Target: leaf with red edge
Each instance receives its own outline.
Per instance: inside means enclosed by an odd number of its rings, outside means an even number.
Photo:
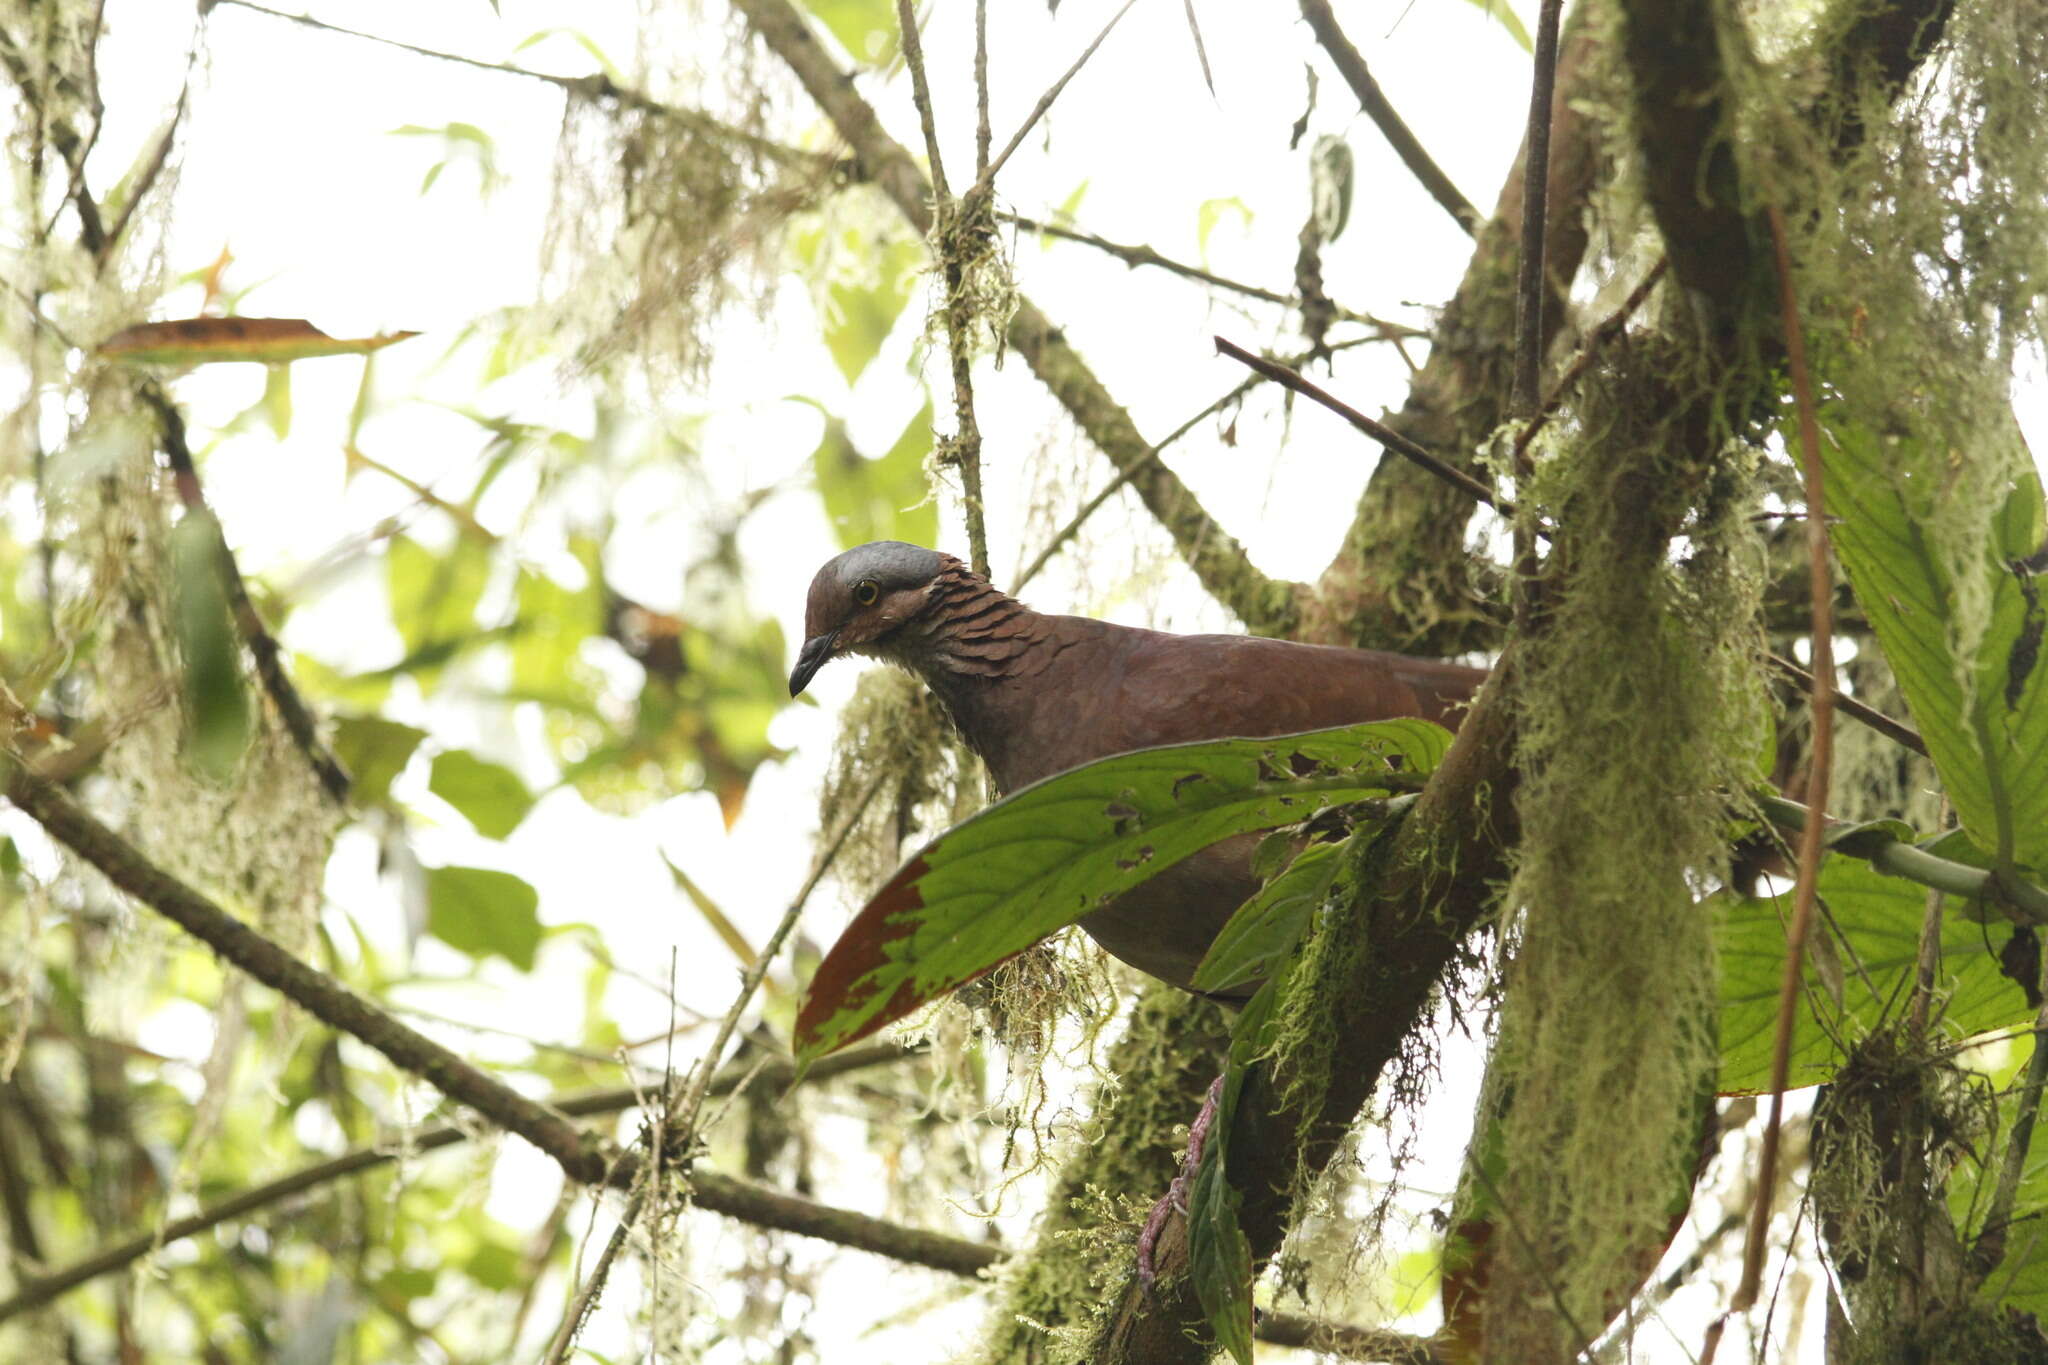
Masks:
[[[806,1061],[851,1043],[955,989],[1202,848],[1241,833],[1295,824],[1326,808],[1413,789],[1436,765],[1450,742],[1449,732],[1425,720],[1391,720],[1262,740],[1223,740],[1145,750],[1103,759],[1027,787],[943,834],[899,871],[861,911],[819,967],[797,1021],[794,1044]]]
[[[361,338],[334,338],[303,319],[235,317],[201,317],[141,324],[124,329],[100,344],[97,353],[110,358],[136,363],[184,365],[225,362],[283,364],[302,359],[345,354],[366,354],[419,334],[409,330]]]

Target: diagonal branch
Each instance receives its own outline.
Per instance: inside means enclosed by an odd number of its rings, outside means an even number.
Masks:
[[[472,1125],[447,1124],[414,1131],[399,1139],[367,1145],[238,1192],[195,1213],[168,1221],[150,1231],[107,1247],[59,1269],[23,1280],[10,1298],[0,1302],[0,1323],[35,1309],[92,1280],[129,1266],[167,1245],[193,1237],[223,1224],[240,1220],[309,1191],[397,1161],[401,1154],[410,1156],[472,1141],[477,1135]],[[577,1118],[608,1116],[641,1106],[648,1098],[644,1087],[618,1087],[568,1096],[554,1101],[552,1107],[565,1116]],[[806,1084],[916,1055],[913,1050],[883,1042],[819,1060],[803,1078]],[[728,1190],[729,1177],[700,1172],[695,1178],[701,1206],[746,1221],[744,1187]],[[711,1094],[730,1093],[744,1076],[785,1085],[796,1083],[794,1064],[775,1058],[762,1067],[728,1068],[713,1081]]]
[[[337,759],[320,740],[313,716],[283,668],[281,648],[252,602],[236,561],[223,540],[219,548],[225,588],[230,610],[254,661],[256,673],[291,738],[305,756],[324,789],[338,803],[346,803],[352,781]],[[154,380],[143,380],[136,391],[157,416],[161,443],[168,458],[178,494],[187,510],[211,514],[199,480],[181,412]]]
[[[1328,0],[1301,0],[1302,15],[1362,106],[1399,157],[1430,194],[1466,233],[1475,235],[1482,221],[1480,214],[1430,156],[1386,98],[1358,50],[1338,25]]]
[[[1020,297],[1008,331],[1008,341],[1087,435],[1120,471],[1131,473],[1131,487],[1166,530],[1205,588],[1257,633],[1290,635],[1301,618],[1306,589],[1297,583],[1270,579],[1252,568],[1243,548],[1211,517],[1174,473],[1151,458],[1151,445],[1066,339],[1064,331],[1027,299]],[[820,44],[789,0],[735,0],[735,6],[764,43],[788,66],[850,146],[863,173],[885,193],[920,235],[931,231],[930,187],[909,153],[883,130],[874,111]]]

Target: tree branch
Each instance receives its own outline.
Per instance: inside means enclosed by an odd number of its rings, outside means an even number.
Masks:
[[[237,563],[223,536],[219,547],[226,595],[230,610],[254,662],[255,671],[287,731],[306,758],[322,786],[337,803],[346,803],[352,781],[337,759],[320,740],[313,717],[283,668],[280,645],[266,626],[251,599]],[[161,443],[170,463],[176,490],[186,510],[212,515],[197,474],[182,414],[154,380],[145,379],[137,385],[137,393],[157,415]]]
[[[1472,508],[1465,496],[1401,461],[1379,462],[1342,545],[1315,585],[1300,638],[1448,654],[1497,643],[1499,629],[1491,616],[1470,607],[1472,561],[1463,543]],[[1431,349],[1399,410],[1385,424],[1428,450],[1445,452],[1471,470],[1476,452],[1509,415],[1515,329],[1514,259],[1524,215],[1522,172],[1527,147],[1504,181],[1494,212],[1481,229],[1466,273],[1433,327]],[[1582,111],[1596,46],[1579,6],[1568,24],[1559,59],[1547,183],[1543,345],[1547,346],[1568,313],[1558,282],[1574,277],[1587,247],[1586,206],[1602,165],[1601,130]]]
[[[35,1309],[100,1276],[119,1270],[166,1246],[252,1214],[306,1192],[410,1156],[472,1141],[477,1135],[472,1126],[449,1124],[416,1130],[401,1137],[358,1148],[333,1159],[317,1162],[219,1201],[191,1215],[167,1221],[155,1229],[100,1250],[55,1271],[22,1280],[12,1297],[0,1302],[0,1322]],[[640,1106],[650,1094],[642,1087],[618,1087],[563,1097],[550,1106],[566,1117],[585,1118],[617,1114]],[[917,1055],[915,1050],[884,1042],[820,1059],[802,1079],[807,1084]],[[796,1082],[794,1064],[775,1058],[762,1067],[729,1068],[713,1081],[711,1094],[729,1094],[744,1076],[788,1085]],[[727,1190],[728,1177],[700,1172],[699,1185],[712,1191],[707,1208],[723,1202],[728,1210],[752,1207],[746,1193]]]
[[[1151,266],[1248,297],[1291,309],[1300,309],[1302,300],[1295,296],[1224,277],[1203,268],[1170,258],[1149,246],[1118,243],[1088,232],[1007,212],[998,216],[1022,229],[1089,246],[1117,258],[1130,267]],[[1429,332],[1395,323],[1339,306],[1333,316],[1338,320],[1372,326],[1382,339],[1428,338]]]
[[[6,782],[5,795],[57,840],[107,877],[111,883],[213,948],[223,959],[288,998],[325,1023],[367,1044],[400,1068],[427,1080],[443,1093],[529,1141],[558,1162],[572,1178],[593,1184],[605,1182],[609,1156],[565,1117],[492,1078],[450,1050],[399,1022],[372,1002],[292,954],[157,866],[55,786],[17,766]]]
[[[1366,978],[1326,994],[1332,1014],[1320,1036],[1344,1039],[1342,1064],[1333,1067],[1316,1111],[1302,1112],[1272,1079],[1286,1057],[1263,1063],[1250,1074],[1229,1140],[1232,1182],[1243,1199],[1238,1215],[1256,1268],[1275,1253],[1284,1235],[1298,1173],[1321,1171],[1425,1009],[1466,936],[1490,910],[1514,834],[1516,658],[1511,650],[1500,661],[1460,726],[1457,737],[1399,830],[1383,863],[1388,874],[1366,893],[1337,932],[1362,935]],[[1178,1215],[1169,1221],[1155,1251],[1161,1277],[1156,1296],[1147,1294],[1133,1274],[1091,1359],[1147,1365],[1200,1365],[1208,1359],[1208,1326],[1188,1274],[1187,1224]]]
[[[1482,221],[1478,212],[1431,157],[1385,97],[1361,55],[1337,23],[1328,0],[1301,0],[1301,11],[1317,39],[1391,147],[1429,193],[1467,234],[1476,234]]]
[[[1242,546],[1214,521],[1173,472],[1151,458],[1151,445],[1067,341],[1063,331],[1026,298],[1019,298],[1007,339],[1087,435],[1120,471],[1131,473],[1131,485],[1205,587],[1257,633],[1289,634],[1300,619],[1304,589],[1299,584],[1269,579],[1252,568]],[[817,41],[802,16],[785,0],[735,0],[735,6],[765,44],[786,64],[853,150],[862,174],[883,190],[919,234],[929,235],[932,223],[929,185],[906,150],[883,130],[874,112]]]

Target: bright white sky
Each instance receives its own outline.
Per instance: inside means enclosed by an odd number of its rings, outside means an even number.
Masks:
[[[589,400],[542,368],[477,395],[474,351],[450,350],[473,319],[533,301],[562,100],[551,86],[437,62],[223,5],[212,12],[182,155],[169,270],[198,271],[229,247],[243,313],[308,318],[339,337],[410,327],[426,334],[378,357],[383,413],[363,434],[368,453],[429,484],[474,465],[483,434],[444,403],[587,430]],[[1469,245],[1394,159],[1287,5],[1198,4],[1217,94],[1203,88],[1181,3],[1143,0],[1003,173],[1002,194],[1019,212],[1042,217],[1084,181],[1083,228],[1197,261],[1199,205],[1237,198],[1253,216],[1224,215],[1206,247],[1216,271],[1287,292],[1306,198],[1306,150],[1319,132],[1346,135],[1359,163],[1350,229],[1325,258],[1328,292],[1346,305],[1413,322],[1451,293]],[[595,924],[615,956],[662,975],[674,950],[681,999],[715,1015],[729,1002],[736,975],[730,956],[677,897],[656,850],[665,848],[759,942],[803,876],[820,767],[857,669],[840,664],[772,732],[797,758],[758,775],[744,816],[728,834],[709,795],[677,799],[633,821],[598,816],[568,792],[547,798],[507,846],[483,842],[427,794],[419,771],[396,789],[422,813],[418,846],[427,860],[504,865],[537,885],[546,922]],[[722,499],[796,478],[796,492],[771,500],[742,538],[758,600],[779,610],[793,642],[810,574],[837,547],[801,476],[819,434],[816,412],[783,397],[810,393],[848,417],[863,449],[883,450],[919,403],[905,326],[850,393],[818,341],[808,296],[794,288],[775,297],[766,326],[738,319],[721,334],[711,397],[665,393],[667,415],[707,412],[702,461]],[[1086,248],[1022,240],[1015,251],[1020,286],[1055,318],[1149,436],[1169,430],[1242,377],[1209,343],[1216,330],[1252,346],[1294,344],[1269,321],[1157,271],[1133,271]],[[362,367],[351,358],[296,365],[291,438],[259,430],[227,440],[207,461],[208,492],[246,569],[280,583],[409,499],[372,475],[344,487],[339,443]],[[1392,101],[1475,205],[1490,210],[1520,135],[1528,71],[1526,55],[1475,4],[1420,0],[1337,7]],[[1233,449],[1200,430],[1169,461],[1269,572],[1313,577],[1333,553],[1374,454],[1319,409],[1299,412],[1288,443],[1270,403],[1247,409]],[[431,48],[581,75],[592,59],[566,35],[517,51],[529,36],[567,21],[635,74],[639,4],[441,3],[362,0],[313,6],[321,18]],[[1019,362],[979,380],[999,578],[1037,551],[1019,535],[1030,461],[1071,472],[1070,485],[1092,490],[1109,476]],[[127,158],[164,116],[190,38],[191,6],[111,0],[102,69],[109,96],[106,156]],[[908,1297],[902,1272],[845,1252],[810,1325],[840,1361],[936,1360],[981,1318],[976,1303],[857,1337]],[[991,5],[997,145],[1115,8],[1108,0],[1065,0],[1055,20],[1037,3]],[[1160,537],[1113,504],[1088,589],[1064,569],[1033,585],[1037,604],[1186,626],[1226,624],[1177,574],[1166,588],[1101,596],[1160,559]],[[421,1005],[542,1038],[573,1039],[581,1014],[582,952],[561,942],[532,979],[488,970],[479,989],[421,992]],[[650,474],[619,507],[614,579],[654,606],[681,608],[692,484]],[[382,621],[380,570],[370,562],[293,620],[290,643],[331,660],[389,663],[397,648]],[[925,39],[950,169],[972,165],[969,5],[941,4]],[[653,93],[687,95],[686,55],[721,81],[728,21],[716,5],[675,4],[656,25]],[[350,835],[333,861],[329,893],[380,942],[396,947],[404,930],[367,836]],[[416,698],[393,711],[541,778],[531,734]],[[418,187],[443,144],[391,130],[457,121],[488,131],[505,182],[484,200],[473,168],[452,165],[425,196]],[[508,1144],[489,1205],[505,1221],[531,1227],[552,1201],[556,1181],[537,1156]],[[220,422],[259,398],[262,372],[231,365],[179,379],[177,393],[203,424]],[[1400,403],[1406,370],[1389,347],[1350,356],[1337,387],[1363,408]],[[849,1142],[826,1198],[876,1210],[870,1154]],[[610,1003],[628,1037],[658,1031],[667,1006],[638,987],[620,986]],[[921,147],[904,86],[862,81],[898,138]],[[203,1020],[171,1014],[147,1046],[203,1056]],[[1322,77],[1309,138],[1290,156],[1285,137],[1305,103],[1304,61]],[[1459,1143],[1454,1135],[1413,1176],[1424,1189],[1448,1192]],[[705,1220],[692,1251],[708,1277],[731,1230]],[[820,895],[806,928],[825,943],[845,918],[836,897]],[[1469,1110],[1469,1077],[1452,1068],[1443,1107],[1455,1126]],[[466,962],[428,942],[416,959],[423,973],[461,972]],[[607,1353],[629,1344],[620,1321],[604,1317],[586,1341]],[[170,295],[152,316],[188,316],[200,299],[192,287]],[[492,1040],[455,1034],[454,1044],[491,1056]]]

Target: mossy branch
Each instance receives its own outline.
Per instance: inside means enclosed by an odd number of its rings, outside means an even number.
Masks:
[[[1259,634],[1291,635],[1301,617],[1302,585],[1266,577],[1251,566],[1242,546],[1219,525],[1173,472],[1151,458],[1153,448],[1054,323],[1027,298],[1019,296],[1006,338],[1079,426],[1120,471],[1131,473],[1131,485],[1207,590]],[[804,19],[787,0],[736,0],[736,7],[761,39],[791,70],[853,150],[861,171],[879,187],[920,234],[929,235],[933,224],[931,187],[906,149],[885,132],[874,111],[813,35]]]
[[[1286,1230],[1298,1178],[1321,1171],[1421,1017],[1468,934],[1490,910],[1516,830],[1514,814],[1517,667],[1510,649],[1466,716],[1455,741],[1395,837],[1384,864],[1387,870],[1336,932],[1361,944],[1362,979],[1332,984],[1320,997],[1328,1012],[1324,1036],[1344,1039],[1344,1065],[1330,1068],[1327,1085],[1308,1111],[1303,1097],[1273,1079],[1290,1065],[1285,1054],[1258,1068],[1250,1079],[1230,1139],[1232,1178],[1243,1200],[1239,1215],[1256,1266],[1274,1255]],[[1198,1365],[1208,1359],[1206,1321],[1188,1274],[1187,1224],[1175,1217],[1160,1238],[1155,1256],[1162,1278],[1155,1294],[1148,1294],[1132,1276],[1091,1359],[1123,1365]]]

